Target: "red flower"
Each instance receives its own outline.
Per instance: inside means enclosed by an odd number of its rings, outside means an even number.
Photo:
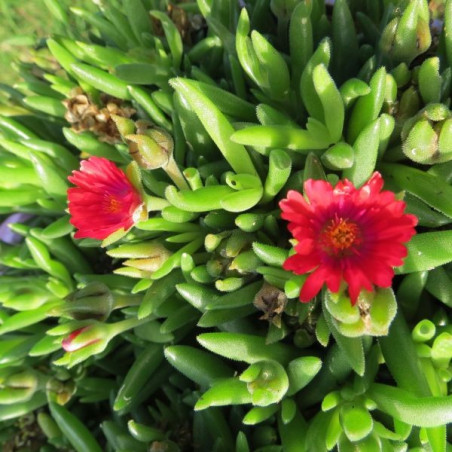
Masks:
[[[297,274],[303,274],[312,270],[305,281],[300,294],[300,301],[309,302],[320,290],[325,282],[330,292],[338,292],[342,279],[347,283],[352,305],[356,303],[359,294],[362,289],[372,291],[373,285],[390,288],[394,274],[393,267],[401,265],[408,251],[404,245],[415,233],[417,219],[414,215],[404,214],[405,203],[396,199],[394,193],[382,190],[383,180],[379,173],[375,172],[366,184],[357,190],[349,180],[339,181],[334,188],[326,181],[309,179],[304,184],[304,192],[309,202],[297,191],[288,191],[287,199],[281,200],[282,218],[289,221],[288,228],[297,242],[295,249],[296,253],[288,258],[282,267]]]
[[[73,175],[68,178],[70,182],[78,187],[68,189],[69,210],[71,217],[70,222],[78,229],[74,238],[90,238],[103,240],[114,232],[122,228],[128,231],[138,219],[137,215],[141,214],[143,202],[141,195],[128,179],[124,172],[117,167],[114,163],[104,158],[90,157],[89,159],[82,161],[80,171],[73,171]]]

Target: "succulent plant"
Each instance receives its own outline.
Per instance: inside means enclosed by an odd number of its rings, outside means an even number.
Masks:
[[[445,450],[451,446],[447,424],[452,423],[451,368],[452,247],[451,128],[452,0],[335,0],[210,1],[121,0],[65,9],[59,1],[44,1],[60,30],[31,61],[17,63],[23,81],[15,87],[0,86],[9,102],[0,119],[0,222],[0,364],[0,438],[6,444],[20,443],[46,451],[252,451]],[[14,238],[3,235],[7,222]]]

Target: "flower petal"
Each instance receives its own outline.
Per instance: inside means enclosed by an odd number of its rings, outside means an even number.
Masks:
[[[301,256],[297,254],[291,256],[284,262],[283,267],[285,270],[292,271],[297,274],[303,274],[311,270],[320,264],[320,260],[314,256]]]
[[[352,306],[356,303],[358,296],[362,289],[365,289],[371,292],[373,288],[369,279],[363,271],[359,267],[355,267],[351,268],[349,266],[344,269],[344,278],[348,285],[348,289]]]
[[[308,302],[316,296],[321,289],[328,276],[328,269],[324,267],[319,267],[308,276],[301,290],[300,295],[300,300],[303,302]]]
[[[304,184],[304,189],[305,193],[308,198],[311,205],[320,206],[328,205],[332,201],[333,197],[333,188],[331,184],[325,181],[321,180],[308,179]]]

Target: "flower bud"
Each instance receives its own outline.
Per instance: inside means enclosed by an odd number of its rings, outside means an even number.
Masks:
[[[153,123],[147,120],[140,119],[135,122],[136,130],[136,134],[141,135],[146,135],[149,128],[153,127]]]
[[[114,122],[119,132],[122,137],[126,137],[127,135],[134,134],[136,130],[136,127],[134,121],[128,118],[113,114],[112,113],[111,118]]]
[[[49,399],[54,401],[60,405],[65,405],[71,398],[75,392],[76,387],[73,381],[74,380],[70,380],[63,382],[55,378],[50,378],[46,385],[46,391],[48,395]]]
[[[131,142],[129,148],[132,156],[142,168],[149,169],[153,169],[166,166],[172,156],[174,145],[173,139],[167,132],[162,129],[156,128],[148,128],[144,130],[140,130],[141,133],[135,134],[127,134],[125,138]]]
[[[100,282],[90,282],[83,288],[74,292],[66,298],[67,303],[63,310],[71,317],[76,320],[93,319],[103,321],[107,319],[113,308],[114,298],[109,288],[104,284]]]
[[[142,321],[135,318],[128,318],[122,321],[108,324],[99,322],[75,321],[69,322],[52,329],[52,333],[56,335],[71,332],[62,340],[62,347],[66,352],[63,357],[55,361],[54,364],[64,366],[69,369],[92,356],[103,352],[114,337],[126,331],[139,325]],[[128,306],[126,303],[121,304]]]
[[[38,386],[38,378],[36,374],[33,370],[24,370],[24,371],[11,374],[1,383],[0,394],[0,403],[8,405],[27,401],[33,396]]]
[[[167,165],[169,160],[169,156],[161,146],[152,138],[146,135],[135,135],[131,134],[126,136],[126,139],[137,145],[135,146],[129,146],[129,150],[132,157],[138,164],[141,167],[145,169],[155,169],[163,167]]]
[[[73,352],[89,346],[95,344],[102,342],[105,338],[108,333],[107,330],[107,326],[101,323],[94,323],[92,324],[78,329],[71,332],[62,342],[62,348],[67,352]]]
[[[164,169],[167,174],[180,190],[187,190],[190,188],[175,161],[173,157],[174,143],[172,136],[163,129],[154,127],[150,128],[142,127],[137,122],[136,125],[138,126],[136,134],[130,134],[125,137],[129,142],[129,151],[132,157],[138,164],[142,168],[150,170],[160,168]]]
[[[146,130],[146,134],[154,140],[164,151],[168,156],[172,156],[174,148],[174,142],[172,136],[165,130],[157,127],[153,127]]]
[[[4,386],[14,388],[29,388],[36,389],[38,384],[38,378],[35,371],[28,369],[30,370],[25,370],[21,372],[18,372],[8,376],[2,384]]]

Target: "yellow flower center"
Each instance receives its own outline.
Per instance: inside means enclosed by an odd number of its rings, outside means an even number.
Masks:
[[[357,224],[349,220],[341,218],[334,218],[327,223],[320,235],[320,243],[324,251],[333,256],[342,256],[351,254],[352,248],[361,244],[362,240],[361,232]]]

